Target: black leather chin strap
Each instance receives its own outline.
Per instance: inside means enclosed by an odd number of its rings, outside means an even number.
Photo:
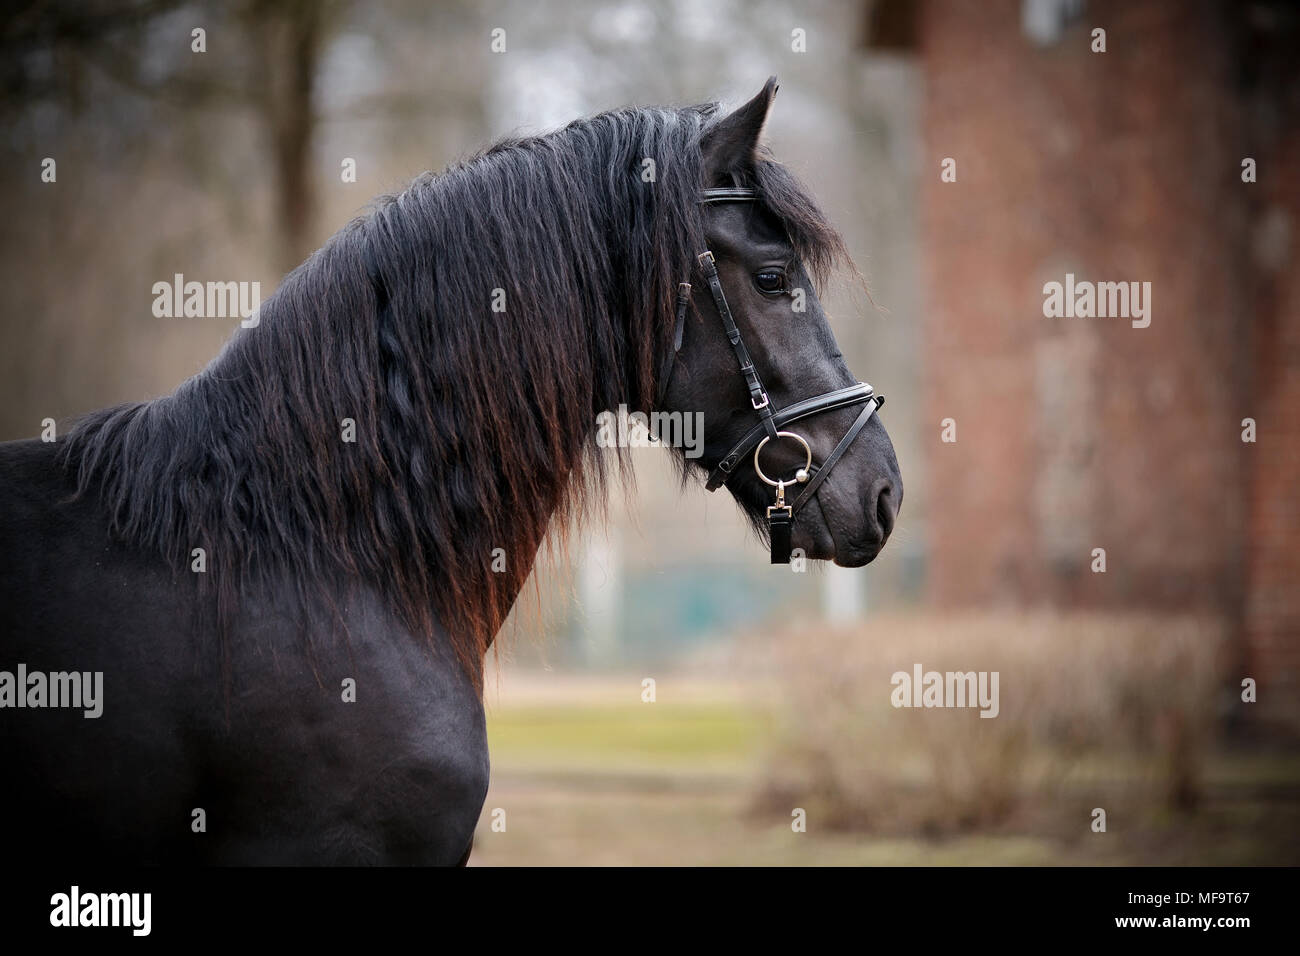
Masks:
[[[771,564],[790,564],[792,551],[793,511],[789,508],[781,508],[773,507],[768,510],[767,516],[770,541]]]

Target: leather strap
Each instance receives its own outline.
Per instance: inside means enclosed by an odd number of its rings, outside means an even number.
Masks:
[[[674,335],[671,349],[666,356],[661,367],[656,403],[656,409],[661,408],[675,367],[676,358],[682,346],[685,322],[690,302],[691,288],[690,282],[681,282],[678,287]]]
[[[793,510],[796,514],[812,496],[837,462],[844,455],[882,402],[873,399],[862,411],[853,424],[830,454],[822,463],[805,485],[803,491],[794,501]]]
[[[793,422],[815,414],[876,399],[878,408],[884,404],[884,396],[876,396],[873,389],[868,383],[861,383],[833,391],[794,403],[776,412],[773,417],[776,428],[781,429]],[[727,453],[710,474],[706,484],[706,490],[715,491],[727,482],[739,464],[749,456],[764,436],[765,428],[761,424],[755,426]]]
[[[771,551],[770,564],[789,564],[792,550],[792,537],[793,511],[790,506],[778,508],[774,507],[769,510],[768,517]]]
[[[760,415],[761,427],[773,441],[777,439],[777,427],[773,420],[773,409],[726,300],[712,252],[707,249],[697,257],[701,269],[709,286],[713,299],[738,362],[740,371],[746,382],[751,398],[751,405]]]

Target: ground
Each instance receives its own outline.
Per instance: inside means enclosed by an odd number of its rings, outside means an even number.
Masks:
[[[1064,834],[1051,805],[1037,806],[990,831],[934,835],[829,829],[810,814],[806,832],[794,833],[788,816],[761,805],[761,766],[770,723],[748,689],[736,684],[660,682],[656,703],[642,702],[640,678],[582,678],[542,674],[508,677],[500,687],[488,686],[489,732],[493,765],[492,784],[478,829],[472,865],[1224,865],[1297,863],[1300,851],[1300,762],[1283,753],[1219,747],[1205,759],[1203,796],[1194,812],[1162,812],[1132,828],[1113,818],[1107,833],[1092,833],[1086,826]],[[666,683],[674,700],[663,698]]]

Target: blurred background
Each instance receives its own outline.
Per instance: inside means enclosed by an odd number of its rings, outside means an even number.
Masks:
[[[868,569],[773,567],[728,497],[678,487],[661,449],[638,450],[637,484],[564,559],[538,568],[533,595],[504,633],[486,692],[494,773],[473,863],[831,864],[1300,863],[1300,509],[1300,175],[1300,18],[1290,2],[856,0],[848,2],[625,0],[389,2],[18,2],[8,4],[1,31],[0,440],[37,435],[42,420],[167,393],[214,357],[238,321],[154,317],[154,282],[256,280],[268,296],[283,274],[369,203],[511,132],[538,132],[617,105],[744,101],[774,72],[782,81],[767,136],[844,231],[871,296],[843,280],[824,297],[850,368],[890,398],[883,415],[902,466],[907,498],[890,545]],[[924,669],[1000,672],[1000,713],[892,708],[890,674]],[[1042,285],[1069,274],[1094,281],[1150,281],[1152,321],[1044,318]]]

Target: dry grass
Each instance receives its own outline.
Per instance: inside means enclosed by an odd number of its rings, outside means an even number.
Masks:
[[[990,615],[958,616],[871,617],[869,626],[835,631],[804,624],[778,639],[744,637],[726,653],[716,644],[671,668],[656,669],[658,702],[642,702],[640,673],[582,675],[512,669],[489,684],[488,721],[494,775],[476,842],[474,865],[973,865],[1293,865],[1300,860],[1300,764],[1294,744],[1254,745],[1251,738],[1215,739],[1225,707],[1243,707],[1232,693],[1219,697],[1216,659],[1223,632],[1214,622],[1172,619]],[[982,720],[974,710],[894,709],[889,675],[919,662],[928,670],[999,670],[1000,715]],[[1091,832],[1091,810],[1107,809],[1107,833]],[[790,827],[793,807],[807,810],[807,832]],[[508,830],[493,830],[493,809],[508,811]]]
[[[872,619],[871,625],[823,633],[809,641],[806,631],[768,640],[764,665],[777,679],[769,703],[778,725],[758,785],[757,807],[789,816],[791,806],[801,806],[829,827],[888,833],[975,832],[1034,823],[1088,832],[1093,807],[1106,808],[1109,828],[1196,806],[1202,792],[1202,759],[1213,743],[1216,711],[1221,705],[1217,664],[1225,633],[1218,622],[1195,618],[983,614],[976,616],[913,616]],[[895,708],[891,703],[891,674],[911,671],[917,662],[927,671],[998,671],[1000,710],[996,719],[980,719],[977,709]]]

